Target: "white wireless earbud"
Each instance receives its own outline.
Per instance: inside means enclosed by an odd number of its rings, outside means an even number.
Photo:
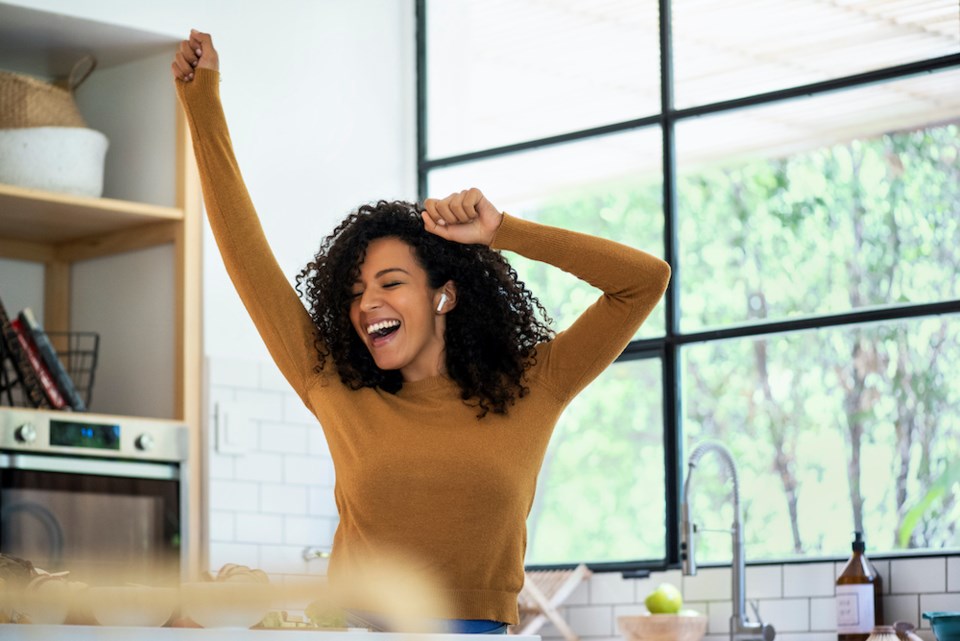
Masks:
[[[446,292],[442,293],[436,310],[438,314],[440,312],[441,312],[444,305],[447,301],[447,297]]]

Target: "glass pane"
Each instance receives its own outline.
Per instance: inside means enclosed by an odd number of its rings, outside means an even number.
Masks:
[[[69,571],[72,579],[89,583],[107,583],[120,585],[129,580],[153,585],[167,583],[179,576],[180,550],[179,484],[170,480],[139,479],[30,470],[2,469],[0,475],[0,553],[30,560],[35,566],[50,572]],[[114,523],[122,523],[123,527],[103,527]]]
[[[650,128],[629,133],[602,137],[430,171],[428,193],[438,198],[472,186],[478,186],[498,209],[530,220],[611,239],[663,256],[663,227],[660,129]],[[550,314],[558,331],[566,327],[600,295],[596,289],[561,270],[505,252],[510,262]],[[663,335],[665,325],[662,301],[637,333],[645,337]]]
[[[869,549],[877,553],[905,549],[960,549],[960,387],[954,383],[960,364],[960,316],[954,315],[694,345],[682,351],[685,449],[688,453],[702,439],[716,439],[731,449],[738,466],[748,560],[825,555],[846,556],[854,529],[864,530]],[[705,527],[729,527],[732,515],[728,499],[730,484],[717,482],[721,478],[715,456],[697,466],[690,495],[695,522]],[[730,536],[705,532],[697,542],[699,560],[730,561]]]
[[[659,358],[614,364],[577,397],[564,412],[553,436],[539,477],[537,495],[528,520],[527,564],[549,564],[659,559],[665,556],[665,518],[663,448],[662,367]]]
[[[427,2],[427,76],[428,156],[438,158],[619,122],[657,113],[660,107],[657,3],[620,0],[587,3],[526,0],[433,0]]]
[[[717,2],[713,0],[673,0],[672,17],[676,106],[682,108],[767,92],[788,87],[812,83],[960,52],[960,16],[956,0],[926,0],[922,2],[884,2],[847,0],[839,2],[808,2],[795,0],[787,2]]]
[[[960,269],[960,94],[960,70],[683,122],[677,126],[681,325],[684,332],[732,324],[843,312],[870,306],[938,301],[960,297],[956,274]]]

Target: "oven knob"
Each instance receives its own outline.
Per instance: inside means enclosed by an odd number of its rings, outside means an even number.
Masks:
[[[135,445],[139,450],[146,451],[153,449],[155,442],[153,437],[149,434],[142,434],[137,436],[135,440]]]
[[[32,424],[26,423],[16,428],[14,432],[15,439],[21,443],[30,444],[36,440],[37,433],[35,428]]]

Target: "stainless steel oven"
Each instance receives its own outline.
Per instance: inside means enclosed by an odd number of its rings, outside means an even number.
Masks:
[[[26,559],[48,572],[69,571],[72,578],[90,583],[123,582],[155,584],[180,580],[186,574],[187,492],[188,429],[183,423],[84,413],[70,413],[0,407],[0,552]]]

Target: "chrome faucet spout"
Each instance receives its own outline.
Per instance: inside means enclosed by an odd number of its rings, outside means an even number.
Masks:
[[[702,457],[711,451],[719,456],[731,476],[733,485],[732,498],[734,519],[730,531],[732,542],[731,584],[733,611],[730,621],[730,641],[773,641],[775,634],[774,626],[758,621],[752,621],[746,616],[745,583],[745,558],[742,534],[742,514],[740,505],[739,486],[736,466],[730,452],[720,443],[707,441],[700,444],[694,449],[688,460],[688,472],[684,483],[681,507],[681,551],[684,575],[695,575],[697,570],[695,555],[695,537],[697,527],[690,517],[689,496],[693,472]]]

